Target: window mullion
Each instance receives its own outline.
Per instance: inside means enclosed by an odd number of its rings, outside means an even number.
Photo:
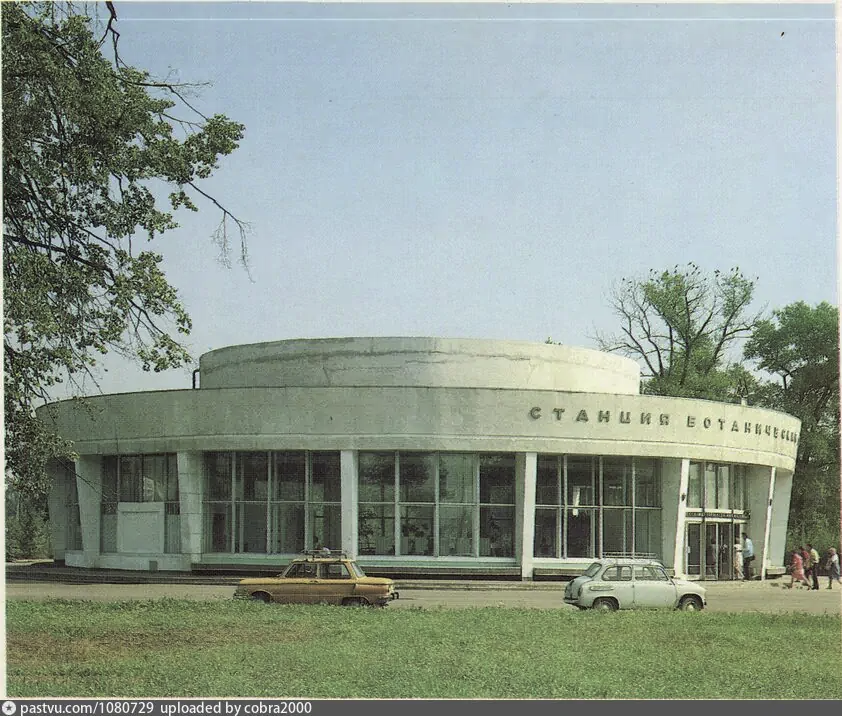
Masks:
[[[231,535],[229,541],[229,548],[231,553],[235,553],[236,541],[237,510],[236,507],[236,476],[237,456],[237,452],[232,452],[230,460],[231,464],[231,475],[230,479],[231,499]]]
[[[561,502],[563,515],[562,530],[562,558],[567,558],[568,552],[567,538],[568,524],[568,508],[567,504],[568,484],[568,477],[567,473],[568,467],[568,460],[566,454],[561,457],[561,469],[562,473],[561,477],[563,488],[563,494]]]
[[[478,453],[473,453],[473,499],[474,503],[473,508],[473,556],[480,557],[480,506],[480,457]]]
[[[312,545],[311,503],[310,503],[312,472],[312,451],[305,451],[305,458],[304,507],[304,550],[308,549],[308,545]]]
[[[395,462],[396,466],[393,481],[394,490],[393,491],[393,511],[395,516],[393,529],[394,535],[395,546],[394,555],[402,555],[403,551],[403,547],[401,538],[402,532],[402,522],[399,495],[399,478],[398,474],[399,466],[397,452],[396,450]]]

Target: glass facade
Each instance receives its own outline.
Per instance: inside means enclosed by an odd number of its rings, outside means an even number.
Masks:
[[[362,451],[357,453],[357,523],[358,553],[362,556],[490,558],[516,559],[517,491],[514,453]],[[243,554],[294,554],[310,548],[342,548],[342,488],[340,451],[272,451],[208,452],[203,454],[202,550],[208,553]],[[627,555],[662,557],[661,462],[655,458],[538,454],[536,468],[533,555],[538,558],[569,559]],[[102,460],[102,491],[100,507],[100,552],[117,553],[119,504],[143,502],[164,503],[164,553],[181,553],[177,459],[175,454],[105,456]],[[746,466],[697,461],[689,463],[688,512],[700,511],[702,523],[723,522],[729,515],[704,516],[705,511],[724,510],[743,513],[746,503]],[[75,479],[68,479],[66,500],[69,510],[67,549],[82,549]],[[730,567],[702,554],[708,544],[700,533],[698,560],[690,554],[693,567],[702,573],[730,573]]]
[[[358,480],[359,508],[358,535],[359,553],[364,555],[443,556],[468,557],[514,557],[514,527],[515,487],[514,454],[391,452],[360,452]]]
[[[175,453],[134,455],[104,456],[102,462],[100,513],[100,552],[105,553],[117,553],[118,503],[164,503],[164,553],[181,553],[180,512],[177,459]]]
[[[329,547],[337,550],[341,545],[341,485],[339,452],[300,451],[262,452],[210,452],[204,454],[204,498],[203,529],[204,551],[212,553],[295,553],[307,548]]]
[[[567,455],[539,455],[537,461],[534,556],[548,558],[591,558],[599,556],[624,555],[661,556],[661,487],[658,461],[653,459]]]

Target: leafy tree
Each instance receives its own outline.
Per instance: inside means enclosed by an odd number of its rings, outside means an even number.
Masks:
[[[839,314],[837,308],[825,302],[812,307],[803,302],[796,302],[773,312],[772,319],[760,321],[746,344],[744,354],[746,359],[756,361],[758,368],[774,377],[764,383],[758,395],[758,402],[768,407],[781,410],[800,418],[802,423],[791,502],[789,529],[791,542],[799,544],[809,541],[819,544],[838,544],[840,525],[840,447],[839,338]]]
[[[621,322],[620,332],[610,335],[597,334],[596,341],[602,350],[617,352],[637,360],[643,365],[644,393],[721,400],[737,400],[755,388],[752,376],[737,363],[728,362],[729,352],[737,340],[750,332],[759,317],[748,312],[754,291],[754,282],[735,268],[726,273],[714,271],[712,276],[705,275],[696,264],[659,272],[651,271],[646,278],[623,278],[611,292],[611,305]]]
[[[219,158],[236,150],[245,128],[222,115],[204,116],[185,99],[189,86],[156,81],[146,72],[126,65],[120,58],[113,3],[107,25],[84,14],[84,7],[68,3],[5,3],[0,4],[2,27],[4,360],[5,378],[5,431],[7,483],[23,493],[45,491],[45,461],[70,454],[70,447],[36,418],[32,407],[48,398],[56,383],[89,375],[99,356],[111,351],[138,358],[144,369],[158,371],[185,364],[191,359],[181,341],[192,327],[187,312],[161,269],[162,255],[141,247],[143,237],[149,240],[177,226],[172,212],[181,208],[196,211],[195,198],[202,197],[223,213],[215,237],[226,251],[230,229],[240,238],[241,256],[245,260],[245,225],[200,187],[217,167]]]

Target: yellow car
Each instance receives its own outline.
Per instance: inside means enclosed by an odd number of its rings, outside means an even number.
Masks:
[[[323,549],[304,552],[301,557],[294,559],[281,574],[276,576],[244,579],[239,582],[234,595],[234,599],[248,599],[271,603],[311,603],[350,606],[384,606],[399,596],[391,579],[366,576],[361,567],[343,552]]]

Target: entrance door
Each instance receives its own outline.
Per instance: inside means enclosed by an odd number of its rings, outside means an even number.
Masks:
[[[719,523],[718,535],[717,571],[719,580],[729,580],[735,578],[734,567],[734,526],[729,523]]]
[[[685,530],[685,572],[688,576],[695,577],[700,577],[702,574],[702,552],[701,548],[702,538],[702,527],[701,523],[695,523],[687,522]]]
[[[738,578],[737,566],[735,563],[736,545],[739,541],[741,524],[737,523],[733,525],[729,522],[688,523],[685,532],[685,547],[686,553],[685,572],[688,576],[714,580],[726,580]]]
[[[704,559],[704,572],[705,578],[714,580],[718,579],[718,562],[717,558],[719,545],[718,536],[718,525],[715,523],[706,523],[705,528]]]

